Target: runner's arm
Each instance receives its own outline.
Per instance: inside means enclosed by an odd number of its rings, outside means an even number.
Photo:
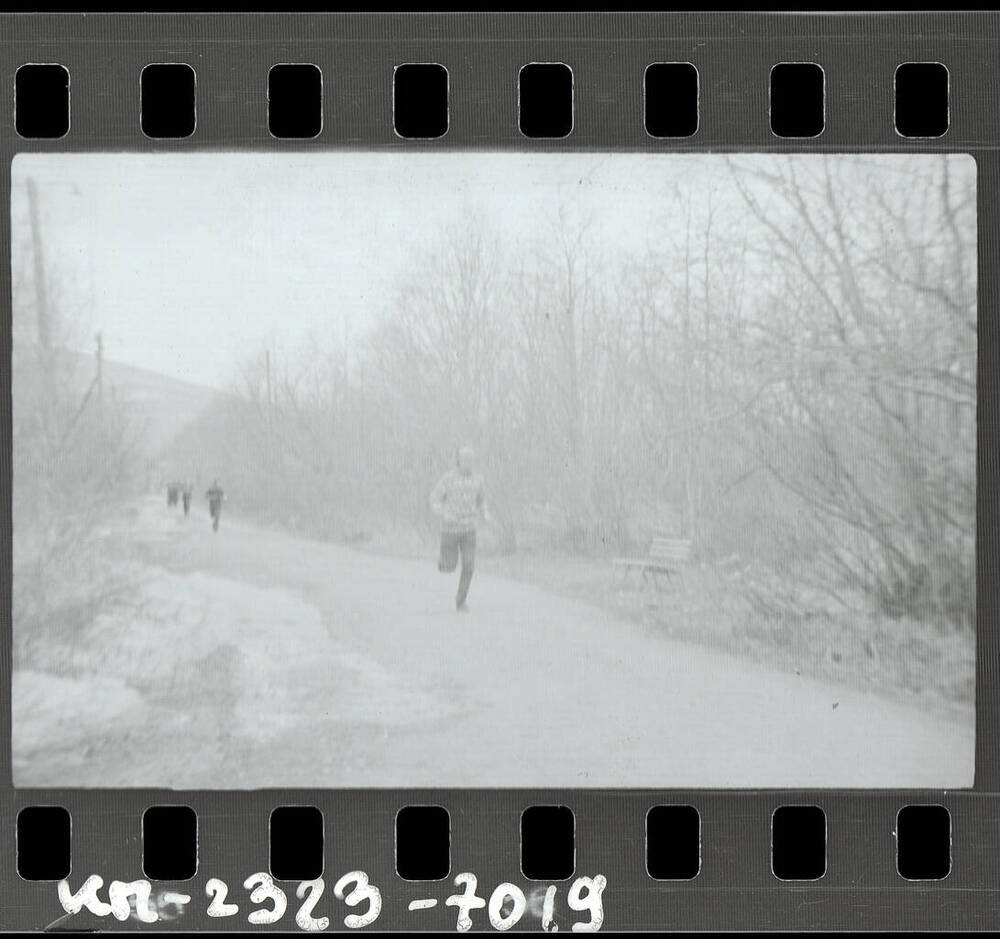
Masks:
[[[429,502],[431,509],[435,515],[439,516],[443,515],[446,498],[446,477],[442,477],[435,486],[430,495]]]
[[[491,524],[493,520],[487,504],[485,493],[485,487],[481,485],[477,498],[477,504],[482,514],[484,521]]]

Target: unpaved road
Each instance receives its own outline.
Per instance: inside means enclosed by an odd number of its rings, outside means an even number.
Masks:
[[[972,783],[974,738],[972,713],[933,713],[839,686],[761,668],[733,657],[657,636],[607,611],[492,575],[484,557],[472,585],[469,614],[456,614],[452,601],[458,575],[440,576],[433,560],[386,558],[259,528],[225,516],[215,536],[200,505],[188,520],[149,499],[130,531],[129,554],[147,570],[142,619],[108,623],[86,638],[89,654],[106,663],[96,679],[66,674],[14,673],[14,764],[16,785],[165,785],[177,788],[497,786],[506,787],[962,787]]]

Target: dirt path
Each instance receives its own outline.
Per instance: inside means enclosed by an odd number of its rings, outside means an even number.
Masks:
[[[933,714],[834,685],[763,669],[732,657],[650,635],[606,611],[491,575],[485,558],[473,583],[469,614],[457,616],[452,605],[456,578],[439,576],[432,560],[386,559],[225,519],[217,536],[198,513],[186,521],[149,502],[134,529],[132,553],[158,574],[146,588],[152,599],[180,605],[154,629],[129,628],[132,662],[148,661],[169,683],[134,667],[113,733],[95,731],[109,702],[92,688],[73,699],[74,720],[61,722],[39,705],[42,676],[15,675],[15,782],[19,785],[169,785],[177,787],[348,786],[913,787],[952,788],[972,784],[973,716]],[[116,641],[116,626],[108,624],[108,642]],[[68,685],[53,700],[73,696]]]

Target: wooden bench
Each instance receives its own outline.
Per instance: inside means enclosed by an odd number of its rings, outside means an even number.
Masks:
[[[648,556],[641,558],[614,558],[612,562],[615,583],[621,588],[625,586],[631,573],[637,573],[640,587],[651,582],[659,589],[662,578],[666,578],[668,585],[672,584],[675,577],[682,576],[684,568],[689,563],[691,552],[691,541],[686,539],[676,539],[656,534],[651,541]]]

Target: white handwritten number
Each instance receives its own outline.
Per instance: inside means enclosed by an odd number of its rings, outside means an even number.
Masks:
[[[524,913],[527,905],[525,895],[516,885],[509,883],[502,883],[492,893],[488,907],[488,913],[491,923],[495,929],[503,931],[512,928],[520,920]],[[502,912],[504,903],[509,897],[513,902],[513,907],[510,913],[505,917]]]
[[[348,914],[343,921],[348,928],[361,928],[375,921],[381,911],[382,901],[381,894],[378,888],[369,883],[367,874],[363,871],[352,871],[342,876],[336,883],[334,887],[334,895],[351,907],[356,906],[366,900],[370,903],[366,913],[360,915],[356,914]],[[346,886],[351,883],[357,884],[355,888],[345,896],[344,891]]]
[[[543,903],[541,924],[543,931],[550,932],[553,921],[554,915],[554,902],[557,890],[556,885],[551,885],[547,887]]]
[[[159,918],[157,912],[151,909],[149,903],[151,891],[151,883],[144,879],[126,883],[117,880],[113,881],[109,887],[109,896],[113,914],[117,920],[123,921],[127,920],[131,911],[129,897],[134,895],[136,915],[141,922],[149,923],[156,922]]]
[[[225,902],[228,892],[228,887],[225,882],[217,878],[210,878],[206,884],[206,894],[212,898],[206,914],[211,917],[227,917],[237,914],[239,910],[238,905]]]
[[[61,880],[56,887],[59,900],[64,910],[68,913],[77,914],[84,906],[95,916],[108,916],[112,911],[112,906],[100,900],[97,896],[97,892],[103,885],[103,879],[97,875],[90,875],[75,894],[71,894],[67,880]]]
[[[322,878],[301,882],[295,891],[298,899],[305,899],[296,914],[295,920],[297,925],[305,931],[316,932],[326,930],[329,926],[329,918],[325,916],[313,919],[312,912],[324,892],[324,882]]]
[[[593,878],[580,877],[575,880],[569,891],[567,903],[570,908],[577,911],[589,911],[591,915],[590,922],[578,922],[573,924],[572,929],[577,932],[597,932],[603,924],[604,916],[602,893],[607,884],[605,876],[599,875]],[[587,891],[586,896],[580,896],[583,890]]]
[[[287,899],[283,890],[275,885],[271,876],[266,873],[259,872],[249,876],[244,883],[245,888],[252,891],[250,897],[251,902],[258,904],[271,900],[274,904],[271,910],[263,909],[254,911],[249,914],[248,921],[252,924],[270,925],[279,921],[285,912],[287,905]]]
[[[464,872],[457,875],[454,880],[455,887],[465,886],[464,893],[449,896],[445,901],[445,906],[454,906],[458,908],[457,931],[468,931],[471,927],[472,923],[470,915],[471,910],[482,908],[486,906],[486,901],[482,898],[476,896],[477,878],[473,873]]]

